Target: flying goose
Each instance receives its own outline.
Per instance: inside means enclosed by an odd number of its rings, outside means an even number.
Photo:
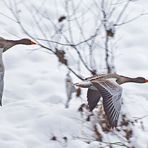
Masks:
[[[0,38],[0,104],[2,107],[2,99],[4,84],[4,67],[2,57],[2,53],[6,51],[10,48],[16,45],[21,44],[28,45],[37,44],[29,39],[12,40],[8,40],[1,37]]]
[[[119,75],[115,73],[116,74],[106,74],[93,76],[85,79],[85,81],[80,83],[76,83],[75,85],[80,87],[87,88],[88,88],[87,95],[87,97],[88,105],[91,112],[97,105],[97,104],[102,96],[103,100],[103,105],[105,113],[107,117],[109,123],[112,128],[116,127],[117,125],[118,120],[121,108],[122,100],[122,88],[120,85],[124,83],[132,82],[137,83],[144,83],[148,82],[148,80],[142,77],[132,78]]]

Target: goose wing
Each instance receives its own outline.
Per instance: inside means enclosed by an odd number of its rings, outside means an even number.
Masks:
[[[96,87],[101,94],[101,95],[103,98],[103,102],[104,110],[107,116],[109,123],[111,127],[116,127],[117,125],[118,120],[121,108],[122,100],[121,96],[122,94],[122,87],[119,86],[119,85],[108,80],[104,80],[106,81],[98,82],[96,81],[92,82],[95,87]]]
[[[87,92],[87,97],[88,105],[91,112],[95,107],[96,107],[98,102],[99,102],[101,95],[97,89],[92,87],[90,87]]]

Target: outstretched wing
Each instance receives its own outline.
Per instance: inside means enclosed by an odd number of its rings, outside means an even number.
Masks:
[[[121,96],[122,94],[122,89],[119,85],[112,82],[108,80],[105,81],[99,82],[95,81],[94,83],[93,81],[93,85],[98,89],[101,94],[101,95],[103,98],[103,103],[104,109],[108,119],[109,123],[111,127],[116,127],[117,125],[118,120],[121,108],[122,100]]]
[[[98,102],[99,102],[101,95],[97,89],[94,89],[90,87],[87,92],[87,97],[88,105],[91,112],[95,107],[96,107]]]

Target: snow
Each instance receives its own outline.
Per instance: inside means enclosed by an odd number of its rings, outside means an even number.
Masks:
[[[57,59],[54,55],[46,53],[43,49],[37,50],[39,46],[24,46],[20,45],[12,48],[3,54],[3,58],[5,67],[5,86],[3,98],[3,105],[0,109],[0,148],[61,148],[65,147],[70,148],[97,148],[102,146],[106,146],[106,144],[102,144],[94,139],[94,134],[91,122],[86,122],[86,116],[77,111],[79,106],[86,101],[86,93],[84,89],[83,99],[73,98],[70,103],[70,107],[66,110],[65,105],[66,100],[65,79],[67,71],[65,67],[59,64]],[[117,35],[121,40],[120,49],[115,52],[116,58],[116,64],[117,72],[122,75],[135,77],[140,76],[148,78],[148,60],[147,56],[148,52],[147,49],[148,45],[147,38],[148,40],[147,16],[144,16],[139,19],[132,22],[124,27],[119,28]],[[131,120],[148,115],[148,84],[124,84],[122,86],[124,91],[123,94],[124,103],[122,107],[122,112],[127,114]],[[15,22],[1,14],[5,14],[13,18],[11,14],[4,5],[3,0],[0,0],[0,18],[1,16],[0,25],[2,29],[0,31],[0,36],[11,39],[15,39],[27,37],[20,29]],[[131,143],[138,147],[144,148],[148,146],[148,117],[139,120],[143,122],[144,130],[142,130],[140,122],[136,123],[132,128],[134,132],[131,141]],[[57,1],[50,1],[50,5],[45,5],[47,10],[55,20],[58,18],[59,14],[65,11],[60,7],[64,4]],[[115,142],[123,140],[117,136],[116,130],[107,134],[100,130],[104,137],[104,141]],[[148,6],[148,2],[145,0],[137,1],[136,9],[140,6],[147,11]],[[40,6],[41,1],[29,0],[37,6]],[[23,12],[24,20],[28,21],[27,13]],[[58,6],[56,14],[54,8],[55,4]],[[88,30],[88,37],[91,31],[91,27]],[[27,0],[26,4],[31,6]],[[40,34],[40,33],[35,30],[36,34]],[[87,24],[91,26],[91,21]],[[71,64],[75,65],[71,60]],[[86,11],[85,6],[83,11]],[[137,13],[138,10],[133,11]],[[102,54],[100,52],[97,56]],[[75,81],[76,84],[79,81]]]

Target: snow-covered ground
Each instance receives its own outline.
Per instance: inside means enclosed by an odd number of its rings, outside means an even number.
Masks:
[[[12,48],[3,54],[5,69],[5,86],[3,98],[3,105],[0,109],[0,148],[61,148],[65,147],[70,148],[97,148],[101,147],[100,143],[94,140],[94,133],[92,129],[92,122],[85,122],[85,116],[82,116],[78,110],[79,106],[86,101],[85,94],[84,95],[84,100],[79,99],[74,97],[70,104],[69,108],[65,110],[66,95],[65,84],[66,68],[60,65],[56,57],[41,50],[33,50],[39,47],[37,46],[27,46],[19,45]],[[115,63],[118,73],[120,74],[134,77],[141,76],[148,78],[148,41],[147,43],[148,35],[148,16],[142,16],[142,17],[120,28],[117,37],[121,38],[120,50],[115,52],[116,59]],[[131,120],[148,115],[148,84],[123,84],[124,92],[123,91],[124,104],[121,112],[126,113]],[[15,39],[22,38],[27,36],[21,32],[18,26],[16,28],[16,23],[4,15],[5,14],[11,18],[11,14],[5,6],[3,2],[5,0],[0,0],[0,27],[1,25],[0,34],[3,38]],[[132,127],[133,131],[133,137],[130,142],[137,148],[144,148],[148,147],[148,116],[142,119]],[[101,131],[103,136],[103,141],[110,142],[118,142],[118,141],[126,140],[119,137],[122,135],[116,136],[120,133],[113,131],[107,134]],[[54,6],[58,6],[58,12],[62,12],[59,1],[53,1],[49,0],[46,6],[49,12],[50,10],[53,18],[57,16],[54,12]],[[148,0],[142,0],[135,3],[135,8],[132,13],[142,9],[147,10],[148,6]],[[39,1],[32,0],[33,4],[40,5]],[[141,128],[141,120],[143,123],[143,128]],[[28,20],[27,13],[25,19]],[[18,37],[14,36],[13,34],[17,35]],[[120,147],[118,144],[116,147]]]

